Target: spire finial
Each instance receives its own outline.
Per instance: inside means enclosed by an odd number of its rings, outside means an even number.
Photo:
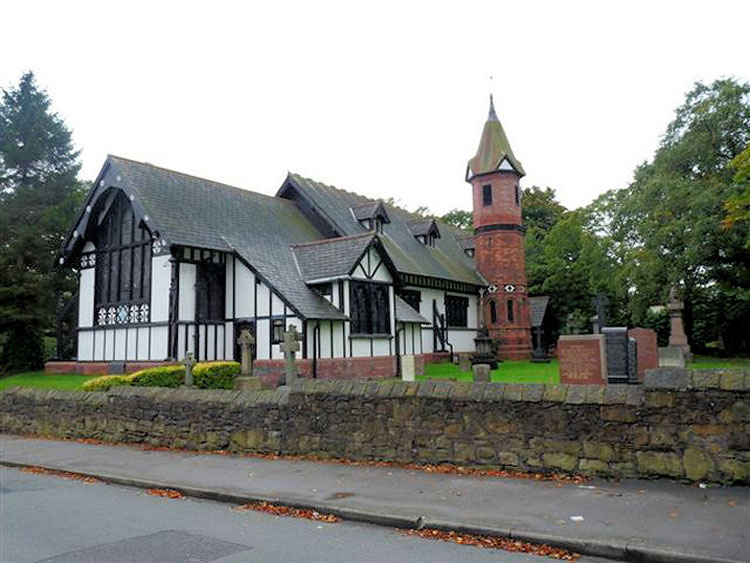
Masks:
[[[489,111],[488,120],[491,120],[498,121],[498,118],[495,110],[494,103],[493,95],[491,92],[490,97],[490,107]]]

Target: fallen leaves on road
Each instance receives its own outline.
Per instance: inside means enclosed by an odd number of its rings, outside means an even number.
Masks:
[[[87,484],[94,484],[102,482],[97,478],[77,473],[47,469],[36,466],[25,466],[19,468],[21,472],[31,474],[39,474],[57,476],[55,477],[71,480],[75,480],[83,482]]]
[[[329,523],[341,523],[341,518],[333,514],[321,513],[308,509],[302,509],[279,505],[263,501],[259,502],[253,502],[236,507],[235,510],[250,510],[263,512],[277,516],[294,517]]]
[[[544,544],[535,544],[507,538],[467,534],[427,528],[419,530],[405,530],[405,535],[445,541],[459,544],[486,548],[499,549],[511,552],[517,552],[543,556],[565,561],[577,561],[581,556],[561,548],[552,547]]]
[[[183,499],[184,497],[183,493],[173,489],[156,488],[148,489],[147,494],[154,496],[162,497],[172,499]]]

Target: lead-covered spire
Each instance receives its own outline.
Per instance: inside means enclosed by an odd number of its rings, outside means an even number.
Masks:
[[[488,117],[483,129],[478,149],[475,156],[468,161],[466,180],[476,175],[494,172],[498,170],[505,170],[512,169],[522,176],[525,175],[521,162],[515,157],[495,110],[493,97],[490,93],[490,105]]]

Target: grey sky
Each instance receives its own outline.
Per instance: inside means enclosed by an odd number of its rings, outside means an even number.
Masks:
[[[32,69],[69,126],[82,153],[84,179],[93,179],[108,152],[270,194],[275,192],[289,170],[372,197],[394,197],[410,210],[424,204],[439,212],[470,207],[469,185],[463,182],[466,162],[474,153],[487,112],[490,74],[498,113],[515,152],[528,173],[522,185],[553,186],[565,206],[582,206],[607,189],[627,186],[636,165],[652,156],[662,132],[693,83],[728,76],[749,80],[748,33],[750,1],[566,2],[249,2],[39,2],[4,1],[0,39],[0,86],[12,86],[25,70]]]

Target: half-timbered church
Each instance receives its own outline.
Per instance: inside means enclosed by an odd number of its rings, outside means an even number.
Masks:
[[[191,351],[199,361],[238,358],[237,336],[245,327],[254,334],[257,370],[281,373],[283,332],[293,324],[302,335],[301,372],[312,377],[384,377],[398,374],[399,356],[472,352],[479,327],[485,325],[506,357],[528,357],[530,346],[519,179],[525,174],[520,162],[515,158],[492,104],[477,152],[467,165],[466,178],[473,188],[474,230],[470,232],[291,173],[272,197],[116,156],[108,156],[64,247],[59,263],[79,272],[77,369],[86,373],[105,372],[114,364],[129,371],[148,363],[181,360]]]

